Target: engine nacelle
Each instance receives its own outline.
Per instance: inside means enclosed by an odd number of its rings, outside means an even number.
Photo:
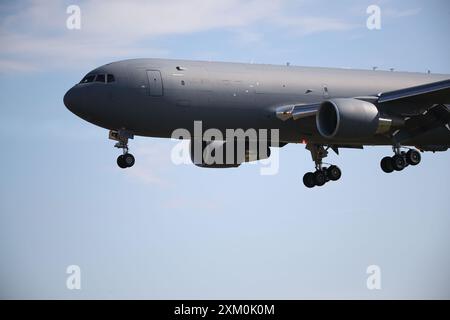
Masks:
[[[242,163],[260,160],[268,158],[270,155],[270,148],[268,147],[264,150],[260,150],[258,142],[253,144],[248,142],[240,144],[239,142],[211,141],[208,142],[190,141],[190,151],[191,161],[197,166],[207,168],[228,168],[239,167]],[[198,143],[197,147],[194,143]]]
[[[336,138],[346,139],[370,137],[376,134],[387,132],[391,129],[393,120],[389,119],[381,118],[377,107],[373,104],[366,101],[350,98],[338,98],[325,101],[321,104],[316,116],[316,124],[319,132],[323,137],[331,139]]]

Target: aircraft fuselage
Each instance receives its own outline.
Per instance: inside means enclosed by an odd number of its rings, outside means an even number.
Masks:
[[[71,111],[86,120],[102,127],[112,130],[126,129],[136,135],[156,137],[170,137],[173,131],[178,128],[193,130],[194,120],[202,121],[203,129],[214,128],[221,130],[237,128],[272,129],[276,128],[280,130],[280,141],[288,143],[305,140],[317,143],[326,143],[325,139],[318,133],[314,119],[305,120],[301,122],[289,121],[284,122],[276,117],[275,110],[282,105],[315,103],[334,98],[343,98],[376,95],[380,93],[433,82],[450,78],[450,75],[323,68],[234,63],[156,59],[138,59],[115,62],[105,65],[89,72],[87,76],[100,74],[113,75],[114,82],[89,81],[75,85],[65,96],[65,103]],[[450,131],[444,127],[432,131],[426,135],[409,142],[411,144],[450,144]],[[366,145],[391,144],[388,138],[381,136],[360,139],[358,138],[344,143]]]

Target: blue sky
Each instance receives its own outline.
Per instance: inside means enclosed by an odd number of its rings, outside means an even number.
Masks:
[[[0,5],[0,128],[4,150],[0,159],[0,297],[5,298],[330,298],[450,298],[450,260],[449,239],[450,215],[447,198],[449,187],[449,153],[423,154],[422,165],[386,176],[379,168],[379,160],[391,152],[389,147],[368,147],[364,150],[342,150],[340,156],[332,155],[327,159],[343,169],[343,178],[322,188],[305,189],[301,180],[304,172],[312,170],[313,164],[303,145],[290,145],[280,149],[280,172],[273,176],[261,176],[257,165],[244,165],[237,169],[211,170],[171,164],[170,153],[175,141],[137,137],[130,146],[137,159],[136,166],[123,172],[114,164],[118,153],[104,130],[75,117],[62,104],[63,94],[88,71],[102,64],[126,58],[147,57],[197,59],[318,66],[389,69],[450,74],[448,33],[450,29],[450,7],[447,1],[193,1],[61,1],[3,1]],[[383,289],[371,291],[366,288],[366,267],[373,264],[381,266]],[[366,27],[366,7],[372,4],[381,6],[382,30],[369,31]],[[73,264],[81,266],[82,290],[66,289],[66,267]],[[82,30],[68,30],[66,8],[71,4],[80,5],[82,17]]]

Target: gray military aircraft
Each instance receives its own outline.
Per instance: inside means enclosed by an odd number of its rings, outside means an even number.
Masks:
[[[338,180],[342,172],[335,164],[327,167],[322,162],[330,149],[338,154],[340,148],[362,148],[367,145],[388,145],[393,147],[393,156],[384,157],[381,161],[381,169],[387,173],[402,170],[409,165],[416,166],[421,160],[421,151],[446,151],[450,145],[450,75],[440,74],[322,68],[160,59],[133,59],[106,64],[90,72],[64,95],[64,103],[70,111],[89,122],[109,130],[109,137],[117,142],[115,146],[124,150],[116,161],[121,168],[132,167],[136,159],[128,152],[128,142],[134,135],[169,138],[176,128],[186,128],[190,133],[194,131],[194,121],[202,121],[203,129],[214,128],[224,132],[228,129],[279,129],[279,142],[268,141],[268,146],[282,146],[288,143],[305,143],[315,163],[315,171],[306,173],[303,178],[304,185],[310,188]],[[195,161],[191,152],[191,158],[197,166],[214,168],[239,166],[243,162],[250,161],[248,157],[234,163],[212,164]],[[263,152],[257,151],[256,160],[267,158],[270,151],[269,147]],[[222,148],[237,141],[224,141],[217,146]],[[205,147],[214,141],[203,141],[201,146]],[[249,151],[246,143],[246,156]]]

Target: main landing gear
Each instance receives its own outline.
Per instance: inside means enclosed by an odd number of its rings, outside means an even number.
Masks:
[[[394,146],[393,148],[394,152],[394,156],[390,157],[388,156],[383,158],[380,163],[381,169],[386,173],[390,173],[394,171],[401,171],[409,165],[415,166],[419,164],[421,160],[420,152],[414,149],[410,149],[406,152],[400,150],[400,146]]]
[[[114,147],[122,149],[123,154],[118,156],[117,161],[118,166],[123,169],[128,168],[133,166],[135,162],[135,158],[132,154],[128,152],[128,139],[133,139],[134,135],[127,131],[123,130],[116,131],[112,130],[109,133],[109,138],[118,142],[114,146]]]
[[[308,144],[306,148],[311,151],[312,158],[315,163],[316,171],[314,172],[307,172],[303,177],[303,182],[306,187],[311,188],[315,186],[322,186],[326,183],[330,181],[336,181],[340,179],[342,173],[338,166],[332,165],[328,167],[323,167],[322,159],[326,157],[328,154],[327,148],[326,150],[323,145]]]

